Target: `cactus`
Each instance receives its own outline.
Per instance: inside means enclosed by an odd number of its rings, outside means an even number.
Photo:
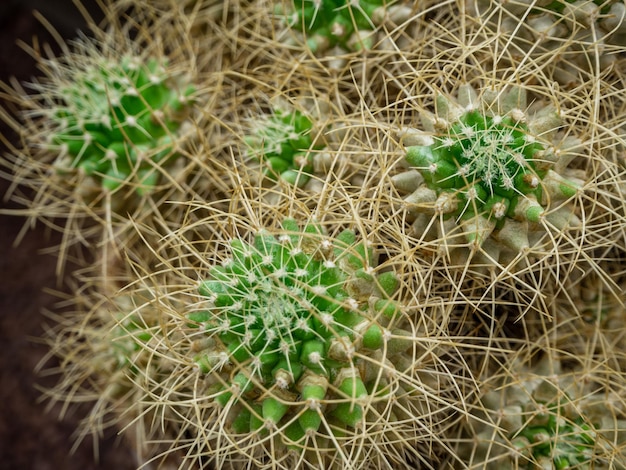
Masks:
[[[200,283],[199,291],[209,305],[209,309],[191,312],[187,318],[199,331],[192,335],[203,348],[195,357],[197,368],[210,384],[204,396],[215,402],[212,420],[220,426],[209,432],[205,427],[201,434],[227,440],[208,453],[223,461],[236,461],[237,450],[253,457],[260,467],[270,466],[289,458],[328,468],[334,466],[366,469],[368,463],[355,455],[346,457],[363,446],[375,446],[366,453],[372,461],[395,458],[383,453],[386,446],[397,440],[408,455],[418,439],[419,413],[404,422],[406,411],[427,398],[407,371],[415,360],[411,350],[415,343],[412,333],[401,328],[401,308],[391,297],[399,284],[393,272],[374,273],[375,257],[363,242],[357,242],[353,231],[345,230],[331,240],[316,222],[302,228],[292,219],[285,219],[280,233],[259,232],[251,245],[239,239],[230,240],[230,256],[223,264],[212,268],[210,278]],[[373,436],[368,434],[380,419],[385,423]],[[439,401],[446,395],[437,391]]]
[[[580,70],[589,70],[589,55],[598,58],[600,67],[604,68],[615,62],[618,49],[626,44],[626,5],[623,0],[552,0],[504,2],[498,2],[490,0],[466,0],[467,11],[490,23],[497,22],[497,31],[513,35],[517,47],[526,52],[531,51],[535,47],[530,45],[538,43],[542,54],[549,54],[550,59],[555,65],[554,77],[563,84],[568,85],[580,82]],[[520,18],[523,18],[523,27],[520,29]],[[595,61],[591,60],[593,69]]]
[[[275,106],[272,114],[259,116],[254,118],[252,131],[245,139],[247,156],[261,164],[263,177],[271,181],[280,180],[301,187],[309,181],[314,169],[314,160],[318,154],[314,151],[322,149],[324,145],[317,142],[316,136],[313,135],[314,123],[304,114],[298,110],[287,111],[284,107]]]
[[[473,251],[483,246],[487,240],[495,241],[499,248],[517,253],[530,248],[534,232],[545,230],[545,220],[559,229],[578,226],[579,222],[570,204],[562,204],[575,197],[582,187],[581,175],[565,168],[573,156],[551,144],[550,139],[562,121],[554,107],[546,106],[530,116],[522,110],[527,100],[523,89],[515,88],[498,95],[486,90],[480,97],[471,86],[462,86],[459,91],[458,102],[439,95],[436,102],[436,115],[423,113],[423,123],[429,133],[408,129],[403,130],[404,143],[409,145],[406,151],[406,162],[415,169],[395,176],[393,182],[399,191],[412,192],[405,200],[406,207],[417,216],[413,228],[416,233],[423,233],[430,223],[429,213],[442,217],[460,228]],[[578,140],[570,138],[567,144],[573,147],[577,145]]]
[[[524,365],[516,359],[510,364],[512,375],[507,378],[499,377],[497,386],[491,384],[489,390],[483,396],[470,425],[472,438],[459,447],[459,456],[471,465],[489,469],[538,468],[564,469],[577,468],[623,468],[626,463],[622,457],[612,458],[613,446],[621,447],[625,445],[626,425],[617,392],[605,393],[597,389],[597,384],[577,379],[576,373],[564,371],[560,361],[546,354],[533,366]]]
[[[285,21],[288,27],[300,33],[311,51],[317,53],[336,48],[346,51],[372,48],[374,41],[373,31],[389,14],[395,20],[408,18],[410,8],[399,5],[392,5],[393,1],[377,0],[362,0],[347,2],[340,0],[293,0],[293,8],[285,8],[281,5],[277,7],[277,15]]]
[[[129,241],[128,219],[149,223],[161,201],[186,188],[184,180],[198,161],[188,157],[194,147],[189,143],[198,136],[196,124],[202,120],[196,109],[204,92],[198,85],[195,61],[190,43],[174,48],[163,47],[181,34],[183,26],[174,13],[151,18],[138,11],[127,14],[135,20],[131,24],[122,25],[112,11],[107,10],[106,31],[89,22],[94,37],[82,36],[61,46],[62,53],[54,56],[48,47],[35,48],[31,51],[42,74],[23,87],[16,81],[4,86],[7,108],[0,109],[0,117],[20,135],[19,144],[9,144],[10,152],[0,157],[0,165],[9,169],[13,182],[6,196],[20,205],[11,213],[29,216],[29,225],[40,222],[63,234],[58,261],[58,274],[62,272],[68,257],[75,256],[80,244],[99,243],[117,249]],[[34,91],[26,94],[25,87]]]
[[[357,366],[357,355],[381,350],[400,351],[410,343],[384,327],[398,314],[398,306],[389,298],[398,282],[390,272],[375,277],[370,267],[372,253],[361,243],[355,245],[355,234],[350,231],[343,231],[334,243],[328,241],[316,225],[307,225],[302,233],[296,222],[288,218],[282,226],[286,233],[278,238],[266,232],[259,233],[251,246],[236,238],[230,244],[232,258],[221,267],[214,268],[210,279],[202,282],[199,291],[215,307],[211,310],[192,313],[189,319],[200,325],[215,344],[196,358],[202,372],[225,374],[224,383],[214,397],[221,406],[237,407],[241,413],[253,414],[248,426],[235,426],[237,431],[254,432],[264,427],[271,429],[288,425],[294,433],[319,432],[323,416],[320,412],[326,401],[333,399],[340,401],[329,414],[340,428],[355,428],[363,418],[362,400],[368,393]],[[279,398],[270,395],[261,401],[260,419],[254,419],[253,398],[265,394],[272,389]],[[373,296],[379,297],[370,305],[366,302]]]
[[[171,163],[175,156],[176,136],[192,105],[195,89],[179,71],[169,69],[166,58],[146,58],[128,55],[120,59],[108,59],[97,56],[94,51],[64,76],[55,77],[53,82],[39,86],[58,104],[42,111],[51,122],[49,150],[59,153],[55,165],[58,171],[63,172],[76,169],[100,182],[103,191],[115,191],[122,185],[133,184],[140,195],[147,194],[157,185],[161,173],[159,166]]]
[[[46,375],[58,376],[59,380],[55,387],[46,391],[47,398],[53,403],[61,401],[64,410],[78,404],[91,403],[92,409],[76,431],[77,443],[89,435],[94,436],[101,434],[104,429],[114,424],[131,423],[136,416],[148,412],[144,407],[136,402],[141,399],[141,391],[135,383],[144,381],[146,376],[156,379],[163,369],[166,361],[162,360],[157,364],[153,361],[150,346],[157,324],[154,312],[142,311],[142,316],[135,313],[131,298],[120,294],[112,301],[105,299],[101,292],[92,288],[84,289],[72,299],[73,311],[65,311],[61,321],[52,329],[47,331],[46,338],[50,345],[50,354],[57,357],[64,365],[61,371],[55,368],[46,370]],[[47,356],[38,367],[49,367]],[[129,430],[125,435],[129,439],[136,439]],[[138,406],[129,407],[128,403],[134,403]]]

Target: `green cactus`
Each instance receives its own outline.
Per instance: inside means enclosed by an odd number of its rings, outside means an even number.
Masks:
[[[252,246],[236,238],[230,244],[232,259],[220,267],[215,267],[209,280],[202,282],[199,293],[210,299],[213,309],[192,314],[189,319],[203,325],[208,335],[215,340],[214,349],[197,357],[199,367],[206,373],[220,369],[228,363],[239,363],[245,367],[233,378],[234,383],[215,397],[223,406],[232,398],[234,404],[260,392],[251,392],[261,384],[269,389],[275,383],[279,390],[294,393],[299,389],[305,402],[324,390],[320,399],[330,393],[329,384],[334,382],[345,398],[358,399],[366,392],[353,364],[356,349],[379,350],[385,345],[392,350],[407,342],[391,339],[392,335],[372,315],[391,320],[397,314],[397,306],[389,298],[398,282],[390,272],[375,277],[369,266],[372,255],[362,243],[355,245],[355,234],[350,231],[343,231],[333,244],[325,240],[320,228],[312,224],[306,226],[303,234],[295,221],[287,219],[282,228],[292,234],[279,237],[263,232],[256,236]],[[337,405],[333,414],[343,425],[354,427],[361,418],[361,406],[348,402],[354,407],[348,412],[346,406]],[[290,411],[272,399],[263,405],[263,421],[277,426],[282,418],[272,414]],[[372,314],[362,304],[373,295],[379,295]],[[314,248],[314,253],[307,253],[306,248]],[[232,388],[238,389],[237,395],[233,396]],[[305,246],[318,243],[319,247]],[[320,423],[312,430],[317,431]]]
[[[576,380],[576,374],[566,373],[558,361],[545,354],[540,361],[530,367],[515,361],[511,366],[515,376],[504,379],[500,377],[496,386],[489,385],[490,391],[484,394],[472,420],[471,440],[460,447],[460,457],[470,461],[471,465],[489,469],[536,468],[566,469],[575,468],[623,468],[624,461],[613,461],[615,467],[607,465],[607,457],[611,455],[611,445],[622,445],[626,429],[626,420],[611,418],[607,410],[619,408],[619,397],[613,393],[605,394],[596,390],[597,385]]]
[[[245,138],[248,156],[262,165],[263,177],[271,181],[281,180],[300,187],[306,185],[314,171],[314,160],[318,154],[314,151],[325,147],[317,141],[312,133],[314,126],[312,120],[298,110],[289,111],[275,107],[272,114],[260,116],[255,119],[252,133]]]
[[[408,16],[407,10],[395,5],[393,1],[381,0],[360,0],[356,1],[334,0],[293,0],[293,10],[278,7],[277,12],[280,17],[284,18],[288,26],[302,34],[309,49],[315,53],[336,47],[346,50],[370,49],[373,45],[373,37],[372,32],[388,13],[394,12],[399,16]]]
[[[50,137],[50,147],[60,153],[55,165],[59,171],[77,169],[101,182],[102,190],[114,191],[122,185],[133,184],[140,195],[149,193],[158,183],[160,175],[159,166],[170,162],[175,154],[176,134],[189,113],[192,104],[195,87],[185,81],[180,72],[169,70],[167,60],[152,58],[146,59],[139,56],[126,56],[121,59],[104,59],[99,57],[85,62],[48,92],[54,94],[57,105],[47,111],[52,122]]]
[[[575,467],[583,463],[589,463],[595,439],[595,428],[586,422],[582,416],[576,416],[573,420],[564,418],[564,412],[559,405],[552,403],[538,403],[545,408],[546,412],[529,420],[520,431],[516,433],[512,443],[519,449],[529,448],[534,460],[538,462],[551,461],[555,469],[566,469]]]
[[[227,417],[223,431],[237,435],[244,441],[250,436],[271,434],[275,439],[274,445],[301,453],[305,451],[307,438],[332,435],[331,445],[365,427],[369,406],[377,400],[389,401],[391,392],[385,379],[394,368],[393,360],[411,346],[410,333],[396,327],[400,309],[390,297],[399,283],[392,272],[374,274],[374,253],[362,242],[356,242],[354,231],[344,230],[332,242],[317,224],[311,223],[302,229],[293,219],[286,219],[279,237],[262,230],[251,245],[237,238],[230,242],[231,258],[221,266],[213,267],[210,279],[201,282],[199,291],[209,302],[211,309],[191,313],[188,319],[208,336],[207,348],[194,358],[201,372],[214,377],[210,394]],[[381,360],[390,369],[381,377]]]
[[[98,292],[84,290],[73,299],[76,310],[65,312],[61,323],[53,330],[48,331],[46,338],[50,345],[52,354],[64,364],[62,372],[56,369],[46,371],[47,374],[55,375],[60,374],[58,384],[45,393],[52,402],[63,402],[64,407],[79,403],[91,403],[92,407],[89,418],[82,422],[76,434],[78,441],[89,435],[97,435],[106,427],[123,420],[132,420],[131,416],[141,415],[141,410],[135,414],[136,408],[127,406],[141,399],[141,391],[135,384],[146,376],[157,377],[165,361],[160,361],[158,365],[152,360],[151,343],[157,322],[152,312],[144,310],[141,315],[134,313],[133,305],[129,296],[119,295],[111,302]],[[106,415],[112,418],[106,421],[101,420]]]
[[[616,46],[621,47],[626,43],[626,5],[623,0],[526,0],[511,2],[497,2],[490,0],[466,0],[466,7],[468,11],[492,24],[496,21],[498,32],[512,35],[518,48],[529,52],[539,44],[538,52],[550,55],[549,65],[554,67],[554,78],[563,84],[568,85],[580,82],[580,70],[589,70],[589,56],[598,57],[600,67],[605,68],[616,62]],[[520,28],[520,18],[523,18],[523,27]],[[503,10],[501,15],[499,9]]]
[[[408,145],[406,159],[409,165],[415,169],[395,176],[392,181],[400,191],[413,192],[405,200],[407,207],[414,211],[439,215],[454,222],[462,230],[473,249],[480,248],[489,237],[516,253],[530,247],[529,235],[531,231],[541,230],[543,218],[561,229],[580,223],[567,204],[554,211],[552,207],[572,198],[581,190],[582,180],[565,168],[572,156],[550,144],[549,139],[562,122],[554,107],[546,107],[529,117],[522,109],[527,101],[523,90],[516,88],[497,95],[487,91],[480,98],[472,87],[464,86],[460,89],[458,103],[440,95],[436,102],[436,116],[424,113],[423,122],[429,134],[405,130],[404,141]],[[414,230],[423,232],[428,222],[418,216]],[[577,141],[571,138],[568,144],[575,146]]]

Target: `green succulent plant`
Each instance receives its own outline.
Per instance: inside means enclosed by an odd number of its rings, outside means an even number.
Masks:
[[[113,191],[123,185],[133,184],[138,194],[147,194],[157,185],[161,174],[158,167],[172,162],[175,157],[177,134],[183,122],[188,116],[194,100],[195,87],[186,81],[180,71],[170,70],[166,59],[148,58],[128,55],[120,59],[93,58],[79,65],[68,77],[48,89],[48,93],[54,93],[56,105],[47,111],[51,124],[49,147],[60,153],[55,165],[60,172],[77,169],[99,181],[103,190]]]
[[[381,0],[360,0],[356,1],[336,0],[293,0],[292,8],[278,7],[277,12],[280,17],[284,18],[288,26],[303,35],[309,49],[314,53],[337,47],[346,50],[370,49],[373,45],[373,37],[372,32],[390,12],[399,12],[399,17],[407,12],[400,7],[395,5],[393,1]]]
[[[496,26],[499,32],[512,35],[518,48],[524,51],[529,51],[539,45],[542,54],[549,53],[555,66],[554,77],[563,84],[579,83],[580,79],[580,70],[588,70],[589,55],[599,57],[599,64],[603,69],[616,61],[616,46],[624,46],[626,42],[626,4],[621,0],[527,0],[511,2],[497,2],[490,0],[466,0],[466,10]],[[520,27],[520,18],[524,18]]]
[[[292,219],[285,219],[279,234],[261,231],[250,244],[238,239],[230,240],[230,258],[220,266],[213,267],[210,277],[200,283],[199,292],[209,303],[210,309],[189,313],[188,318],[205,348],[194,357],[197,366],[211,384],[205,395],[215,403],[220,435],[228,434],[235,447],[258,456],[251,446],[271,449],[272,460],[292,455],[318,465],[340,462],[346,446],[357,445],[362,433],[383,418],[391,440],[406,434],[406,445],[410,447],[418,432],[399,418],[411,405],[406,400],[420,401],[425,398],[416,391],[409,393],[411,380],[405,372],[413,363],[411,350],[414,334],[401,328],[401,308],[391,297],[399,284],[393,272],[374,273],[375,255],[363,242],[357,242],[354,231],[345,230],[331,240],[316,222],[302,228]],[[364,468],[366,462],[350,461],[353,468]],[[384,442],[387,430],[373,440]],[[321,455],[310,452],[325,448]],[[215,453],[226,452],[224,446]],[[391,411],[392,417],[381,418]],[[411,422],[419,421],[417,413]]]
[[[436,116],[424,112],[422,121],[428,133],[405,131],[406,161],[414,170],[402,173],[393,178],[394,185],[402,192],[412,192],[405,200],[407,207],[413,211],[441,216],[459,227],[472,247],[478,248],[491,238],[509,250],[522,251],[530,247],[533,231],[541,230],[544,219],[561,229],[580,223],[568,204],[554,210],[557,205],[572,199],[581,190],[583,181],[578,173],[570,172],[566,167],[573,156],[551,144],[550,139],[562,122],[554,107],[548,106],[529,116],[522,110],[526,102],[525,92],[517,87],[497,95],[486,90],[480,97],[471,86],[463,86],[459,91],[458,103],[441,95],[436,99]],[[418,216],[414,228],[416,232],[424,232],[430,221]],[[570,138],[567,145],[575,146],[577,141]]]
[[[314,127],[313,121],[299,110],[288,111],[275,106],[272,114],[259,116],[254,120],[252,133],[245,138],[248,156],[262,165],[263,177],[271,181],[281,180],[300,187],[306,185],[314,171],[314,160],[318,154],[314,151],[325,148],[323,144],[319,143],[313,133]]]
[[[76,431],[76,438],[79,442],[89,435],[95,436],[105,428],[121,421],[129,422],[142,412],[128,405],[141,399],[141,393],[135,382],[141,382],[147,374],[155,379],[158,375],[157,367],[163,367],[163,360],[158,365],[151,361],[150,345],[155,331],[155,317],[149,312],[143,311],[141,316],[134,313],[131,299],[124,295],[117,296],[114,300],[104,299],[101,293],[85,290],[73,300],[77,310],[65,312],[62,323],[58,324],[55,329],[47,332],[52,353],[63,362],[64,368],[55,387],[45,392],[51,402],[63,402],[64,408],[80,403],[91,403],[91,411]],[[60,374],[58,370],[52,369],[45,372],[52,375]],[[47,366],[43,360],[40,366]],[[104,415],[110,419],[104,420]]]
[[[251,245],[237,239],[230,242],[232,258],[222,266],[211,270],[211,279],[201,282],[200,293],[211,301],[212,309],[191,314],[190,319],[204,326],[204,332],[216,341],[212,349],[197,357],[199,367],[206,373],[220,369],[229,364],[241,364],[241,370],[217,387],[216,401],[222,405],[239,406],[245,414],[255,413],[254,406],[242,406],[242,402],[261,395],[264,388],[284,395],[280,400],[270,396],[261,401],[260,420],[254,419],[237,430],[256,431],[263,426],[274,427],[290,421],[292,429],[318,431],[321,423],[320,402],[332,395],[345,400],[334,408],[332,414],[342,426],[356,427],[362,418],[362,407],[356,402],[368,393],[355,364],[357,350],[375,351],[386,347],[393,351],[408,344],[403,338],[397,338],[381,324],[393,320],[399,309],[390,298],[397,286],[397,280],[391,272],[375,276],[369,265],[373,255],[362,243],[356,244],[354,232],[344,230],[333,243],[325,240],[320,228],[313,224],[307,225],[302,233],[295,220],[287,219],[282,228],[290,234],[278,238],[266,232],[259,233]],[[307,406],[284,403],[291,401],[308,402],[308,407],[295,422],[292,417]],[[379,297],[370,307],[365,301],[375,295]]]
[[[626,420],[610,417],[612,413],[605,413],[609,408],[615,412],[619,407],[619,399],[615,394],[598,391],[593,383],[577,382],[575,373],[566,373],[559,362],[546,355],[532,367],[517,362],[512,365],[515,375],[506,379],[499,378],[497,386],[485,386],[490,390],[483,395],[474,417],[471,444],[467,443],[461,447],[460,456],[473,466],[484,465],[480,468],[497,469],[522,468],[526,469],[545,468],[557,469],[584,468],[623,468],[623,459],[614,460],[612,465],[608,464],[612,453],[611,445],[622,445],[626,429]]]

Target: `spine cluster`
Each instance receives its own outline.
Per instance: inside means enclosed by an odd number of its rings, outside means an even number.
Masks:
[[[373,274],[373,255],[363,242],[356,242],[354,232],[346,230],[331,241],[316,224],[309,224],[302,230],[294,220],[287,219],[279,236],[263,231],[250,244],[236,238],[230,242],[231,257],[221,266],[213,267],[210,278],[201,283],[199,290],[211,308],[190,314],[189,318],[209,338],[209,346],[194,359],[202,372],[213,376],[212,398],[228,417],[228,427],[236,434],[280,432],[283,441],[302,450],[303,438],[330,430],[339,436],[362,427],[367,412],[365,406],[376,394],[389,394],[367,357],[378,357],[384,352],[389,358],[407,348],[405,332],[392,328],[399,308],[390,298],[398,284],[393,273]]]
[[[138,56],[127,56],[119,60],[96,58],[83,64],[82,68],[72,71],[72,75],[61,81],[54,93],[59,104],[49,111],[53,127],[50,137],[50,147],[59,153],[56,166],[60,172],[76,169],[100,181],[104,190],[113,191],[125,184],[133,184],[139,194],[149,193],[158,183],[161,173],[158,168],[171,160],[175,150],[176,134],[187,117],[193,102],[194,86],[185,82],[180,73],[169,71],[166,60],[153,58],[145,59]]]

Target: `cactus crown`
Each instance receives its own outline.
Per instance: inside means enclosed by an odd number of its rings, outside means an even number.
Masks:
[[[235,433],[247,433],[287,426],[290,441],[297,441],[306,434],[319,431],[322,420],[321,403],[329,399],[339,401],[328,416],[344,429],[359,426],[364,411],[357,400],[369,394],[356,364],[358,351],[362,356],[393,344],[385,327],[397,313],[395,303],[389,299],[398,282],[392,273],[372,274],[372,253],[362,242],[356,243],[354,232],[346,230],[331,241],[317,224],[311,223],[302,230],[294,220],[286,219],[279,237],[262,230],[251,245],[237,238],[230,242],[231,259],[211,271],[211,278],[200,283],[199,292],[210,301],[211,309],[192,313],[189,319],[203,327],[212,344],[195,359],[201,371],[222,377],[215,391],[215,401],[225,408],[236,407],[239,418],[230,424]]]
[[[515,88],[494,97],[487,91],[480,99],[470,86],[460,89],[458,103],[441,96],[437,100],[437,116],[424,115],[424,123],[433,135],[422,135],[417,140],[420,145],[411,145],[407,148],[406,161],[420,173],[426,193],[419,187],[414,198],[418,202],[430,202],[433,211],[447,218],[452,218],[463,227],[468,240],[479,247],[494,230],[502,230],[508,220],[523,223],[539,223],[553,201],[569,199],[577,193],[581,183],[560,173],[562,165],[556,165],[563,156],[546,140],[562,123],[554,107],[546,106],[530,118],[519,106],[526,104],[524,91]],[[517,250],[528,246],[528,241],[522,241],[517,237],[506,242]],[[421,185],[417,183],[411,187],[416,188]]]
[[[356,32],[374,29],[374,19],[380,9],[392,3],[384,0],[359,0],[355,1],[335,0],[294,0],[293,10],[288,21],[289,26],[307,35],[307,44],[312,51],[339,46],[345,49],[351,49],[358,48],[358,41],[353,44],[351,40]]]
[[[311,120],[301,112],[296,110],[290,112],[279,109],[275,109],[271,115],[264,115],[256,118],[254,134],[246,137],[245,141],[248,148],[248,153],[252,158],[265,166],[262,174],[272,180],[279,179],[298,186],[303,186],[308,182],[313,171],[313,155],[312,150],[320,150],[324,145],[314,144],[312,134],[313,124]]]
[[[139,194],[148,193],[158,181],[159,173],[154,167],[172,155],[174,147],[172,134],[176,132],[187,115],[192,101],[190,97],[195,90],[192,85],[183,83],[181,77],[168,70],[166,60],[146,59],[136,56],[126,56],[120,60],[96,58],[83,64],[82,68],[72,71],[72,76],[62,82],[54,93],[59,103],[51,112],[53,128],[50,138],[53,146],[60,149],[61,155],[56,165],[62,169],[78,169],[100,180],[104,189],[114,190],[127,181],[134,180]]]
[[[432,145],[422,148],[410,148],[407,155],[409,163],[421,170],[422,175],[430,187],[440,192],[451,190],[456,191],[460,199],[455,215],[462,216],[469,211],[480,213],[490,212],[495,219],[502,219],[519,197],[533,193],[540,201],[541,195],[539,180],[546,172],[538,170],[534,162],[544,147],[535,141],[524,123],[516,119],[515,112],[505,116],[491,116],[480,110],[470,110],[465,113],[440,136],[436,136]]]

